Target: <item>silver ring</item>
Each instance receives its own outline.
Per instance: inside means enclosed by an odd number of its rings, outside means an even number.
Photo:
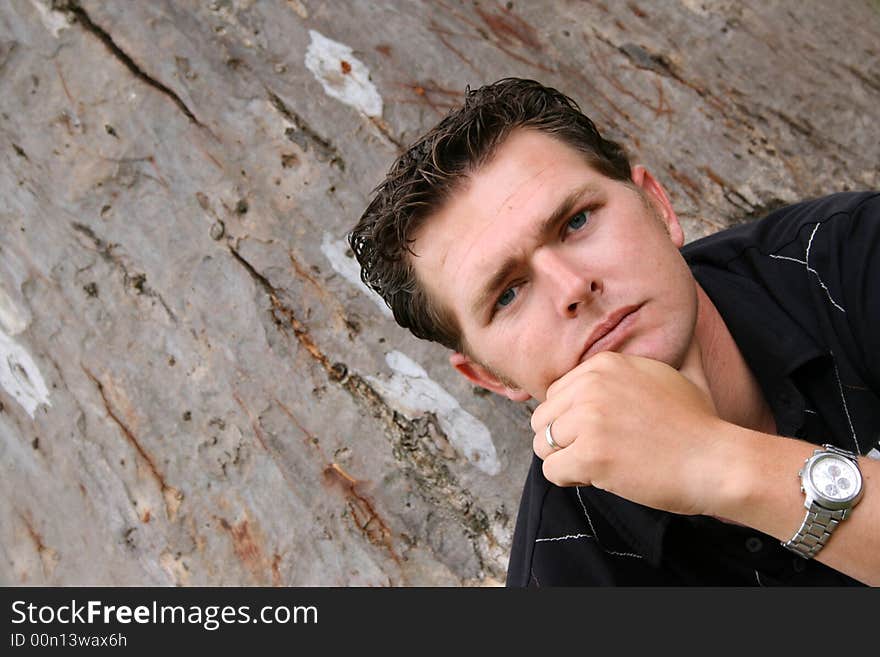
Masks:
[[[554,441],[551,433],[551,429],[553,422],[552,420],[545,428],[545,437],[547,442],[552,449],[557,450],[562,448]]]

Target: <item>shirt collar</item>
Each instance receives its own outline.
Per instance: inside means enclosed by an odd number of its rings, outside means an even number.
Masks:
[[[770,297],[766,290],[753,280],[726,270],[692,265],[694,276],[717,308],[748,366],[754,374],[774,412],[778,412],[775,403],[781,391],[791,386],[791,378],[795,371],[814,359],[827,356],[828,352],[775,300]]]

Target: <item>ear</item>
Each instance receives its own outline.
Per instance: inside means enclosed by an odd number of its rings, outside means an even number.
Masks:
[[[521,402],[531,398],[530,394],[518,388],[513,388],[506,385],[495,375],[485,367],[462,353],[456,352],[450,355],[450,364],[463,376],[472,383],[500,395],[505,396],[514,401]]]
[[[637,165],[632,168],[632,180],[645,194],[654,207],[665,224],[670,237],[677,247],[681,248],[684,243],[684,234],[672,205],[661,183],[642,165]]]

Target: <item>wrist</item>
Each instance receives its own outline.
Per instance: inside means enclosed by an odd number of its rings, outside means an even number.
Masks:
[[[754,457],[758,450],[758,440],[755,431],[722,420],[714,431],[713,468],[707,469],[708,478],[705,514],[725,520],[740,523],[744,522],[743,511],[755,503],[755,492],[761,477],[759,460]]]
[[[710,500],[712,515],[747,525],[781,540],[790,538],[801,524],[804,516],[804,497],[800,490],[798,470],[816,446],[796,439],[768,434],[726,423],[720,430],[722,438],[719,442],[719,461],[722,465],[717,488]]]

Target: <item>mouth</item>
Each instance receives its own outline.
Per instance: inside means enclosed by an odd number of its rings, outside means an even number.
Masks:
[[[591,356],[601,351],[613,350],[619,347],[628,336],[630,327],[635,323],[638,311],[643,304],[622,307],[610,315],[596,326],[585,345],[584,351],[579,361],[582,362]]]

